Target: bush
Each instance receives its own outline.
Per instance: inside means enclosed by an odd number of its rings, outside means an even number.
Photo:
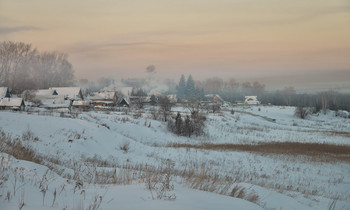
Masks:
[[[297,106],[299,107],[296,107],[294,115],[299,118],[304,119],[308,116],[310,112],[309,108],[301,106]]]
[[[130,147],[130,142],[126,141],[125,141],[120,145],[120,149],[123,151],[125,152],[123,153],[127,153],[129,151]]]

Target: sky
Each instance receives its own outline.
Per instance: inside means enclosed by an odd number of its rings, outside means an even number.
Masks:
[[[344,0],[209,0],[94,0],[61,0],[57,1],[37,0],[0,0],[0,41],[10,40],[31,43],[41,51],[58,51],[67,53],[75,71],[76,79],[86,78],[92,80],[102,77],[144,77],[146,67],[151,64],[156,66],[156,75],[161,78],[179,78],[181,74],[192,74],[195,79],[202,79],[213,77],[245,79],[254,78],[277,78],[281,81],[286,81],[293,76],[299,75],[299,79],[305,74],[317,81],[317,75],[329,75],[333,72],[345,75],[336,77],[344,82],[350,81],[350,0]]]

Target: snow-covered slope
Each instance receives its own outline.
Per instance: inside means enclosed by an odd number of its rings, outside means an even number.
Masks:
[[[54,172],[51,191],[46,194],[47,200],[52,202],[53,191],[69,180],[71,191],[65,195],[75,201],[60,201],[59,210],[65,204],[70,208],[80,202],[86,208],[94,195],[94,189],[101,193],[108,189],[103,201],[104,209],[112,209],[116,206],[122,209],[135,209],[146,204],[151,209],[204,209],[226,209],[236,205],[238,209],[254,209],[258,207],[241,199],[217,194],[231,195],[248,199],[252,194],[257,196],[253,201],[261,207],[269,209],[327,209],[333,200],[337,200],[336,209],[347,209],[350,204],[350,166],[348,161],[314,161],[302,156],[272,155],[240,151],[224,151],[187,148],[172,148],[167,145],[174,143],[197,145],[204,143],[217,144],[255,144],[261,142],[299,142],[324,143],[336,145],[350,145],[350,120],[336,117],[331,112],[327,115],[311,115],[306,121],[294,117],[294,107],[266,107],[260,106],[248,108],[238,107],[230,108],[219,113],[211,113],[207,115],[206,128],[206,135],[190,138],[174,135],[168,131],[166,123],[152,119],[150,113],[124,112],[90,112],[80,113],[75,118],[59,117],[59,114],[45,115],[33,113],[0,112],[0,127],[3,132],[11,135],[11,139],[19,139],[24,146],[32,148]],[[173,201],[155,200],[150,199],[150,194],[145,188],[143,170],[148,167],[160,167],[167,158],[174,162],[175,190],[177,199]],[[123,186],[110,184],[106,186],[90,184],[85,190],[89,192],[90,199],[81,201],[81,195],[73,195],[74,183],[71,178],[77,173],[86,176],[97,177],[91,171],[107,174],[114,170],[123,171],[126,167],[129,171],[132,185]],[[25,200],[27,204],[23,209],[29,208],[36,209],[42,206],[42,194],[37,187],[25,188]],[[10,202],[5,201],[7,190],[12,193],[11,182],[7,182],[7,188],[1,192],[0,206],[9,209],[17,204],[20,197],[20,193]],[[34,168],[38,171],[47,171],[46,167],[22,161],[12,165],[20,164],[24,167]],[[200,185],[190,177],[191,171],[197,176],[205,175]],[[244,189],[245,195],[232,194],[235,188]],[[187,110],[180,107],[174,107],[174,115],[179,110],[184,116]],[[23,140],[23,135],[28,133],[33,137],[29,140]],[[189,188],[202,189],[214,193],[200,192]],[[46,203],[45,208],[52,206]],[[89,182],[87,177],[84,183]]]

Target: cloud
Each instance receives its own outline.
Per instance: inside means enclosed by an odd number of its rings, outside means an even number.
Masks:
[[[19,32],[26,31],[38,30],[42,30],[41,28],[32,26],[21,26],[17,27],[0,27],[0,34],[7,34]]]

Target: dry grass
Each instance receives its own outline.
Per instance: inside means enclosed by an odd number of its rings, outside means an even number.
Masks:
[[[334,160],[338,160],[350,162],[350,146],[346,145],[337,145],[314,143],[309,143],[287,142],[269,142],[271,143],[248,144],[210,144],[208,143],[196,145],[190,144],[171,144],[167,147],[180,148],[190,148],[207,150],[230,151],[255,152],[265,154],[290,155],[297,156],[295,155],[300,155],[312,157],[313,160],[327,160],[331,161]]]
[[[17,159],[31,161],[40,164],[42,163],[42,159],[38,157],[34,151],[29,147],[24,147],[21,142],[21,141],[15,139],[15,140],[4,138],[4,136],[3,136],[1,137],[0,138],[0,152],[3,152],[8,154],[16,158]]]

